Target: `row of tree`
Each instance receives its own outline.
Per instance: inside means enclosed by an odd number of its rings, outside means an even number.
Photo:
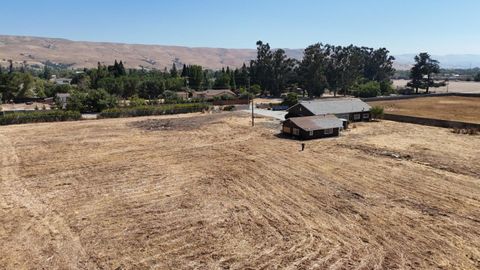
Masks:
[[[262,41],[257,41],[257,58],[250,63],[250,76],[253,83],[257,84],[274,96],[278,96],[285,90],[299,87],[313,97],[321,96],[327,88],[336,96],[337,92],[345,94],[352,92],[359,84],[363,84],[373,81],[378,82],[380,92],[387,92],[391,87],[390,77],[394,74],[393,62],[394,57],[389,55],[389,51],[385,48],[375,49],[350,45],[346,47],[318,43],[307,47],[304,51],[304,58],[300,61],[287,57],[283,49],[272,50],[267,42],[265,45]]]
[[[15,69],[11,61],[7,69],[0,68],[0,93],[4,101],[16,98],[53,96],[59,92],[70,92],[75,91],[92,94],[91,90],[99,90],[110,95],[126,99],[135,96],[147,99],[154,99],[164,95],[166,90],[172,91],[213,89],[231,89],[252,95],[263,93],[279,97],[282,93],[302,91],[310,97],[320,97],[327,89],[334,94],[351,94],[362,97],[386,94],[392,91],[391,78],[395,71],[393,67],[394,58],[386,48],[375,49],[366,47],[351,46],[339,46],[317,43],[307,47],[301,60],[290,58],[283,49],[272,49],[269,44],[257,41],[257,57],[247,65],[232,70],[228,67],[215,71],[204,68],[198,65],[184,65],[179,71],[174,63],[169,70],[126,69],[121,61],[108,66],[98,63],[97,67],[72,73],[72,82],[76,87],[65,85],[56,85],[48,81],[55,71],[57,75],[59,70],[53,70],[51,64],[45,63],[42,73],[27,70],[25,64],[19,69]],[[408,86],[416,90],[425,89],[427,93],[430,88],[443,85],[434,81],[432,75],[439,72],[439,63],[426,53],[422,53],[415,57],[416,64],[412,67]]]

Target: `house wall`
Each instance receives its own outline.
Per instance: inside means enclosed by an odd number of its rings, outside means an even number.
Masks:
[[[302,139],[314,139],[319,138],[334,137],[339,136],[339,128],[334,128],[332,134],[325,134],[325,130],[315,130],[314,129],[312,137],[309,132],[309,131],[300,130],[300,136],[298,136]]]
[[[354,122],[369,121],[371,120],[371,113],[368,111],[361,112],[349,113],[348,116],[349,116],[348,119],[350,122]],[[335,115],[340,118],[344,118],[344,114],[340,115]],[[357,118],[356,120],[355,115],[359,115],[360,117],[358,120]]]
[[[294,137],[305,140],[306,139],[314,139],[319,138],[332,137],[339,136],[339,128],[334,128],[332,134],[325,134],[325,130],[315,130],[313,131],[313,135],[310,135],[310,132],[302,129],[297,126],[292,122],[288,120],[287,120],[283,122],[282,131],[282,133]],[[298,129],[299,132],[298,135],[294,135],[294,129]]]

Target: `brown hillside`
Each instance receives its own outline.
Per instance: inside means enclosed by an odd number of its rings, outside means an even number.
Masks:
[[[48,60],[52,62],[70,65],[74,68],[96,67],[97,62],[112,63],[115,59],[122,60],[127,67],[134,68],[144,67],[162,69],[176,63],[178,67],[184,64],[197,64],[207,68],[216,69],[228,66],[239,67],[255,57],[256,53],[255,49],[198,48],[175,46],[129,44],[115,43],[73,41],[65,39],[34,37],[0,35],[0,63],[5,67],[7,59],[11,59],[18,63],[25,61],[29,64],[42,64]],[[302,50],[286,50],[290,57],[301,58]]]

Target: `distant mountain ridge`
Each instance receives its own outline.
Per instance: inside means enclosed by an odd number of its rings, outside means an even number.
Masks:
[[[184,64],[197,64],[209,69],[219,69],[226,66],[239,67],[244,63],[248,64],[250,60],[256,57],[256,49],[238,49],[216,48],[133,44],[102,42],[73,41],[66,39],[54,38],[0,35],[0,65],[5,66],[10,58],[17,63],[21,63],[25,61],[30,65],[37,65],[41,66],[48,61],[73,68],[96,67],[98,62],[110,64],[117,60],[122,60],[125,66],[132,68],[154,68],[159,69],[170,68],[174,62],[179,68]],[[449,68],[467,68],[480,66],[480,55],[468,55],[450,55],[440,56],[434,55],[433,57],[441,62],[442,67]],[[410,68],[413,62],[414,54],[396,55],[395,68],[402,70]],[[301,59],[303,54],[303,49],[284,49],[289,57]]]

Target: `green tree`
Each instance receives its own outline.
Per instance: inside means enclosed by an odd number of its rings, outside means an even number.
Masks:
[[[480,72],[479,73],[478,72],[474,78],[474,81],[479,82],[480,82]]]
[[[364,68],[363,77],[367,80],[372,80],[380,82],[385,81],[389,81],[392,76],[394,75],[395,71],[393,67],[393,62],[395,59],[394,57],[389,55],[389,51],[385,48],[381,48],[374,50],[371,48],[361,48],[364,56]]]
[[[182,77],[187,77],[188,75],[188,69],[186,65],[184,64],[182,69],[181,76]]]
[[[251,86],[248,90],[250,94],[251,93],[254,96],[259,95],[262,91],[262,89],[260,85],[256,84],[252,85]]]
[[[365,97],[363,98],[370,97],[375,97],[381,94],[381,87],[379,82],[375,81],[370,81],[365,83],[359,84],[357,84],[353,93],[356,97]]]
[[[213,88],[216,89],[226,89],[230,88],[231,85],[230,80],[231,80],[230,75],[223,70],[222,72],[217,72]]]
[[[175,63],[173,63],[171,70],[170,68],[170,73],[171,77],[178,77],[178,73]]]
[[[188,67],[188,72],[189,72],[188,76],[189,86],[190,87],[196,90],[200,90],[202,87],[203,80],[204,76],[202,66],[196,65],[192,65]]]
[[[301,87],[305,89],[310,97],[317,97],[321,96],[324,92],[327,86],[327,79],[325,74],[326,64],[325,52],[322,44],[318,43],[307,47],[304,51],[304,56],[299,66],[298,73],[299,71],[300,83]]]
[[[271,91],[274,96],[280,96],[282,92],[285,88],[287,83],[289,74],[293,72],[294,64],[294,60],[287,57],[283,49],[278,49],[273,53],[272,62],[272,80]]]
[[[165,80],[161,79],[157,79],[151,78],[153,79],[148,79],[140,83],[139,88],[139,96],[143,98],[151,99],[155,99],[159,97],[165,90]]]
[[[237,88],[235,77],[233,71],[230,76],[230,89],[232,90],[236,90]]]
[[[49,80],[51,77],[52,73],[49,67],[48,68],[48,64],[47,66],[45,63],[44,68],[42,75],[42,78],[46,79],[44,80]]]
[[[9,74],[13,73],[14,71],[13,65],[13,61],[10,59],[8,60],[9,64]]]
[[[425,89],[428,94],[431,87],[438,87],[444,85],[441,83],[435,83],[432,77],[433,74],[438,74],[440,70],[439,63],[437,60],[432,59],[428,53],[421,53],[414,57],[415,63],[410,72],[410,82],[406,85],[415,89],[416,93],[418,93],[418,89]]]
[[[289,92],[285,97],[282,103],[282,105],[284,105],[289,106],[289,107],[294,105],[298,103],[298,97],[297,93]]]
[[[267,42],[265,45],[262,41],[257,41],[256,46],[257,44],[257,56],[256,60],[251,60],[251,65],[252,83],[260,85],[264,90],[270,91],[272,83],[271,84],[272,78],[272,63],[273,55],[271,51],[270,46]]]
[[[79,111],[83,113],[87,113],[100,112],[105,109],[112,108],[116,106],[118,102],[116,98],[103,89],[89,89],[85,91],[72,91],[70,96],[67,102],[67,110]]]

